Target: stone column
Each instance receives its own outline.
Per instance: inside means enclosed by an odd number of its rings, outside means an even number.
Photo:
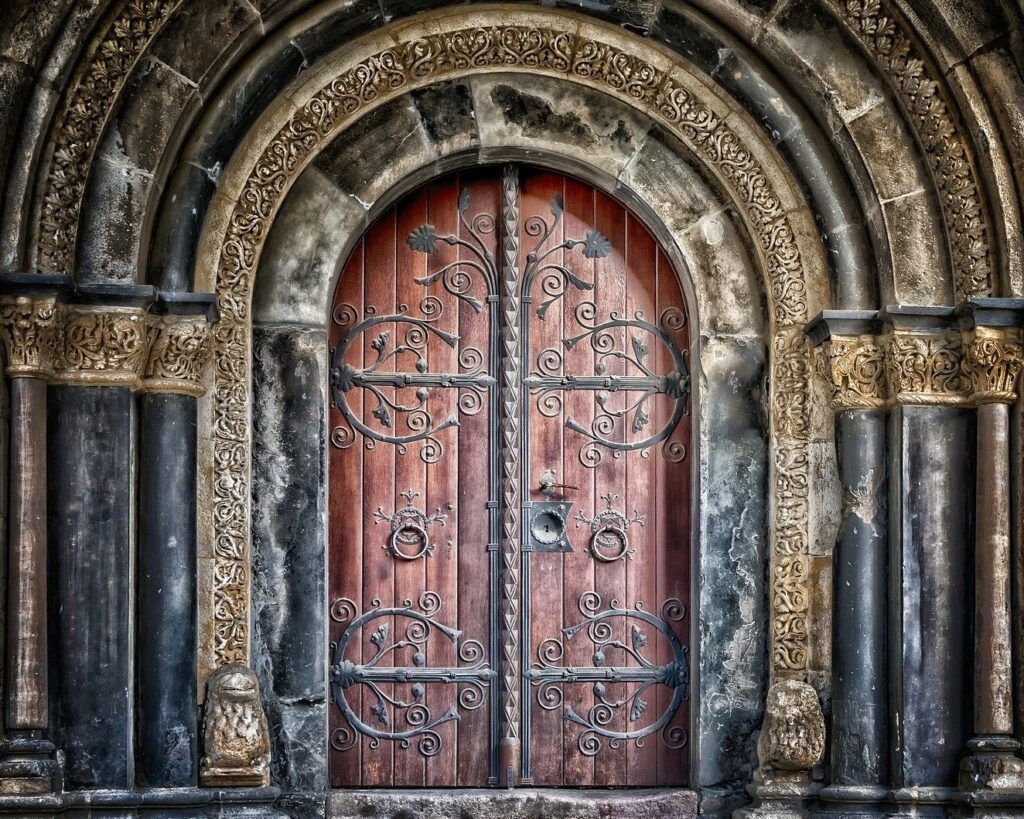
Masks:
[[[202,377],[209,355],[209,317],[213,310],[213,296],[190,294],[163,294],[151,323],[152,344],[140,389],[139,522],[137,659],[138,671],[136,781],[142,787],[194,787],[198,784],[196,560],[196,402],[203,392]]]
[[[952,308],[889,307],[882,315],[888,326],[887,375],[892,406],[889,423],[889,654],[891,775],[897,803],[912,814],[921,802],[943,802],[956,784],[970,695],[966,682],[970,665],[969,632],[969,513],[973,452],[970,446],[972,413],[968,405],[970,388],[962,370],[963,344]]]
[[[886,427],[887,393],[884,344],[879,335],[880,325],[874,311],[827,311],[807,327],[812,343],[822,345],[819,363],[831,391],[836,427],[837,451],[843,498],[842,516],[834,557],[834,586],[832,680],[831,786],[822,794],[828,799],[854,803],[882,798],[888,769],[888,687],[885,673],[886,637]]]
[[[0,328],[7,352],[7,374],[11,377],[10,484],[10,519],[7,577],[7,622],[4,667],[5,740],[0,751],[0,794],[40,794],[54,789],[53,746],[48,735],[50,726],[48,678],[46,450],[47,379],[52,375],[61,315],[55,296],[7,296],[0,299]]]
[[[63,354],[55,376],[53,426],[56,438],[51,453],[56,591],[56,657],[59,668],[59,739],[66,755],[66,778],[69,788],[127,788],[133,786],[134,666],[132,633],[134,621],[133,554],[135,519],[135,395],[148,355],[150,332],[145,309],[155,294],[153,288],[98,286],[81,294],[91,302],[65,305]]]
[[[972,402],[977,405],[974,572],[974,596],[973,733],[960,769],[961,787],[987,790],[1024,788],[1024,763],[1014,754],[1021,748],[1013,734],[1012,661],[1010,607],[1011,579],[1010,406],[1017,401],[1017,381],[1023,364],[1020,323],[1024,315],[1024,303],[998,299],[971,299],[962,309],[966,345],[965,368],[971,380]]]

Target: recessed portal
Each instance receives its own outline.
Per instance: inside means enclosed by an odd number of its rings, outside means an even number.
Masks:
[[[356,245],[341,274],[332,306],[330,392],[331,781],[335,787],[536,785],[581,787],[682,785],[688,782],[690,675],[690,379],[688,311],[674,269],[643,224],[619,203],[584,182],[546,171],[508,165],[447,176],[416,190],[379,218]]]

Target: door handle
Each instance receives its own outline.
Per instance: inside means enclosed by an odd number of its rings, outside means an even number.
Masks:
[[[555,474],[553,470],[548,469],[543,474],[539,482],[539,489],[542,494],[546,496],[550,496],[554,494],[554,489],[564,489],[579,490],[578,486],[555,482]]]

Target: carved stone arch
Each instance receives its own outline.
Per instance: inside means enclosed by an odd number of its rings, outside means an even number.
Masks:
[[[830,449],[827,413],[813,414],[810,355],[800,327],[809,316],[828,303],[828,287],[818,239],[794,223],[800,202],[780,175],[766,173],[766,162],[778,168],[759,133],[674,57],[610,28],[562,13],[475,10],[438,13],[364,38],[318,69],[271,112],[226,171],[208,221],[197,268],[200,287],[211,285],[217,293],[222,319],[217,331],[210,428],[214,471],[206,520],[214,546],[212,612],[208,665],[249,659],[249,415],[250,297],[257,261],[277,209],[289,187],[316,153],[365,112],[408,90],[469,73],[520,71],[564,78],[602,91],[644,112],[680,138],[729,191],[756,241],[766,282],[772,327],[772,441],[777,467],[773,472],[772,665],[775,676],[804,678],[807,673],[810,605],[807,585],[811,473]]]

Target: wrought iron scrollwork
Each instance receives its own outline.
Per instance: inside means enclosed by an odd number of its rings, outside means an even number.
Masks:
[[[383,547],[386,552],[396,559],[409,561],[430,556],[436,547],[429,537],[427,528],[436,523],[445,526],[448,517],[439,507],[431,516],[413,504],[419,493],[410,489],[400,493],[407,501],[405,506],[398,509],[393,514],[387,514],[381,506],[374,514],[375,523],[383,521],[390,524],[391,532],[387,542]],[[449,502],[448,509],[452,509],[453,505]]]
[[[333,429],[331,436],[332,445],[345,449],[353,444],[357,433],[364,437],[366,448],[373,448],[379,442],[395,444],[400,454],[406,454],[409,444],[423,441],[419,456],[427,463],[435,463],[444,451],[437,433],[460,424],[457,414],[453,413],[442,419],[435,418],[429,407],[430,391],[435,388],[454,388],[460,391],[458,407],[461,414],[475,414],[482,407],[485,394],[495,379],[484,370],[484,355],[474,347],[465,347],[457,352],[461,371],[454,373],[431,373],[426,356],[429,338],[434,337],[453,349],[458,349],[459,337],[436,326],[444,307],[436,297],[428,296],[420,303],[421,316],[410,316],[407,305],[401,305],[395,313],[378,315],[373,307],[366,307],[364,319],[358,322],[356,310],[346,303],[335,309],[334,319],[340,326],[349,328],[343,340],[332,352],[330,379],[332,402],[341,412],[346,424]],[[356,414],[349,401],[349,395],[358,387],[376,402],[370,413],[376,425],[372,427]],[[366,338],[376,357],[370,365],[360,368],[351,362],[351,347],[359,338]],[[415,388],[413,402],[401,401],[385,389]],[[400,363],[412,358],[412,367],[407,371],[400,371]],[[399,419],[404,419],[404,431],[398,432]]]
[[[631,517],[613,507],[612,503],[619,497],[615,494],[607,493],[600,497],[606,501],[607,507],[590,519],[581,510],[577,514],[577,528],[582,524],[590,525],[592,531],[590,553],[594,559],[600,562],[609,563],[624,559],[631,559],[635,551],[629,544],[628,531],[634,523],[644,527],[647,517],[635,511]]]
[[[580,448],[579,459],[584,465],[594,467],[603,460],[603,451],[611,451],[616,458],[624,452],[635,451],[646,457],[653,446],[660,444],[666,458],[674,462],[682,460],[686,450],[680,442],[670,442],[669,438],[688,408],[690,374],[685,354],[673,338],[686,323],[682,314],[676,307],[663,312],[658,325],[649,322],[642,311],[636,311],[631,319],[612,311],[606,321],[598,322],[596,304],[584,301],[576,307],[575,318],[584,331],[563,340],[563,348],[568,351],[586,341],[595,353],[594,375],[563,374],[563,353],[551,347],[540,352],[537,359],[537,367],[525,381],[537,399],[538,412],[550,418],[558,415],[562,408],[561,392],[571,390],[593,390],[598,410],[592,422],[586,426],[571,416],[565,417],[564,426],[590,439]],[[647,430],[652,424],[651,400],[657,395],[663,395],[673,402],[669,420],[653,433]],[[665,373],[656,372],[650,359],[652,343],[661,344],[669,355],[671,369]],[[629,374],[615,375],[607,372],[611,361],[622,361]],[[611,393],[622,392],[628,396],[622,409],[611,407]],[[628,431],[621,440],[612,439],[618,421],[625,419]],[[629,339],[628,348],[621,346],[616,337],[620,329]]]
[[[570,707],[563,708],[563,719],[583,727],[576,744],[584,755],[593,756],[599,753],[605,740],[613,750],[626,741],[641,746],[646,737],[660,731],[662,741],[669,749],[678,750],[688,742],[687,729],[670,723],[682,702],[689,699],[689,672],[688,651],[668,623],[684,619],[685,607],[674,597],[663,604],[660,618],[648,612],[639,601],[632,609],[621,609],[613,599],[606,608],[596,592],[587,592],[580,597],[578,608],[584,619],[580,622],[563,629],[563,638],[547,638],[537,647],[537,660],[526,673],[537,693],[537,704],[547,711],[564,707],[564,685],[574,683],[592,684],[594,703],[583,716]],[[643,722],[650,706],[648,691],[655,685],[665,686],[671,693],[670,702],[658,717],[648,723],[622,731],[610,727],[617,712],[625,713],[627,726]],[[565,666],[561,664],[566,652],[565,644],[584,632],[594,645],[593,666]],[[649,658],[651,636],[664,640],[671,651],[671,660],[660,665]],[[629,624],[629,642],[617,639],[612,623],[623,618]],[[617,698],[610,693],[610,685],[626,684],[626,695]]]
[[[561,299],[570,285],[581,291],[593,290],[594,285],[578,277],[563,264],[553,261],[551,257],[560,250],[572,250],[580,246],[583,257],[590,259],[606,258],[613,249],[607,238],[595,228],[591,228],[584,238],[567,238],[544,249],[561,221],[564,211],[564,202],[561,194],[555,194],[550,203],[551,216],[550,220],[537,215],[527,218],[523,225],[523,231],[529,236],[538,238],[535,247],[526,255],[526,264],[523,271],[524,292],[529,293],[533,282],[538,279],[544,296],[536,310],[536,315],[543,320],[551,306]]]
[[[346,751],[354,747],[360,735],[368,737],[372,748],[379,747],[381,740],[395,741],[405,749],[414,741],[420,753],[427,757],[436,755],[444,745],[438,728],[446,723],[460,719],[460,711],[479,709],[486,699],[485,690],[497,674],[489,667],[484,649],[479,641],[463,639],[462,631],[444,625],[436,618],[442,606],[441,598],[433,591],[425,591],[414,606],[411,600],[405,600],[401,607],[385,607],[379,599],[372,600],[372,609],[356,617],[356,604],[344,597],[331,606],[332,618],[350,622],[333,649],[333,661],[330,671],[333,699],[349,724],[332,732],[331,744],[335,750]],[[459,665],[447,667],[429,666],[427,643],[435,632],[453,644]],[[426,703],[427,685],[450,684],[457,686],[456,704],[440,714],[434,714]],[[368,661],[357,663],[346,656],[349,646],[366,629],[373,629],[368,640],[376,653]],[[349,694],[356,685],[364,686],[364,703],[368,701],[371,723],[363,720],[350,704]],[[387,693],[382,686],[388,683],[411,683],[411,700]],[[405,630],[399,634],[397,622],[407,620]],[[408,660],[409,665],[397,665],[400,659]],[[393,665],[382,665],[389,660]]]

